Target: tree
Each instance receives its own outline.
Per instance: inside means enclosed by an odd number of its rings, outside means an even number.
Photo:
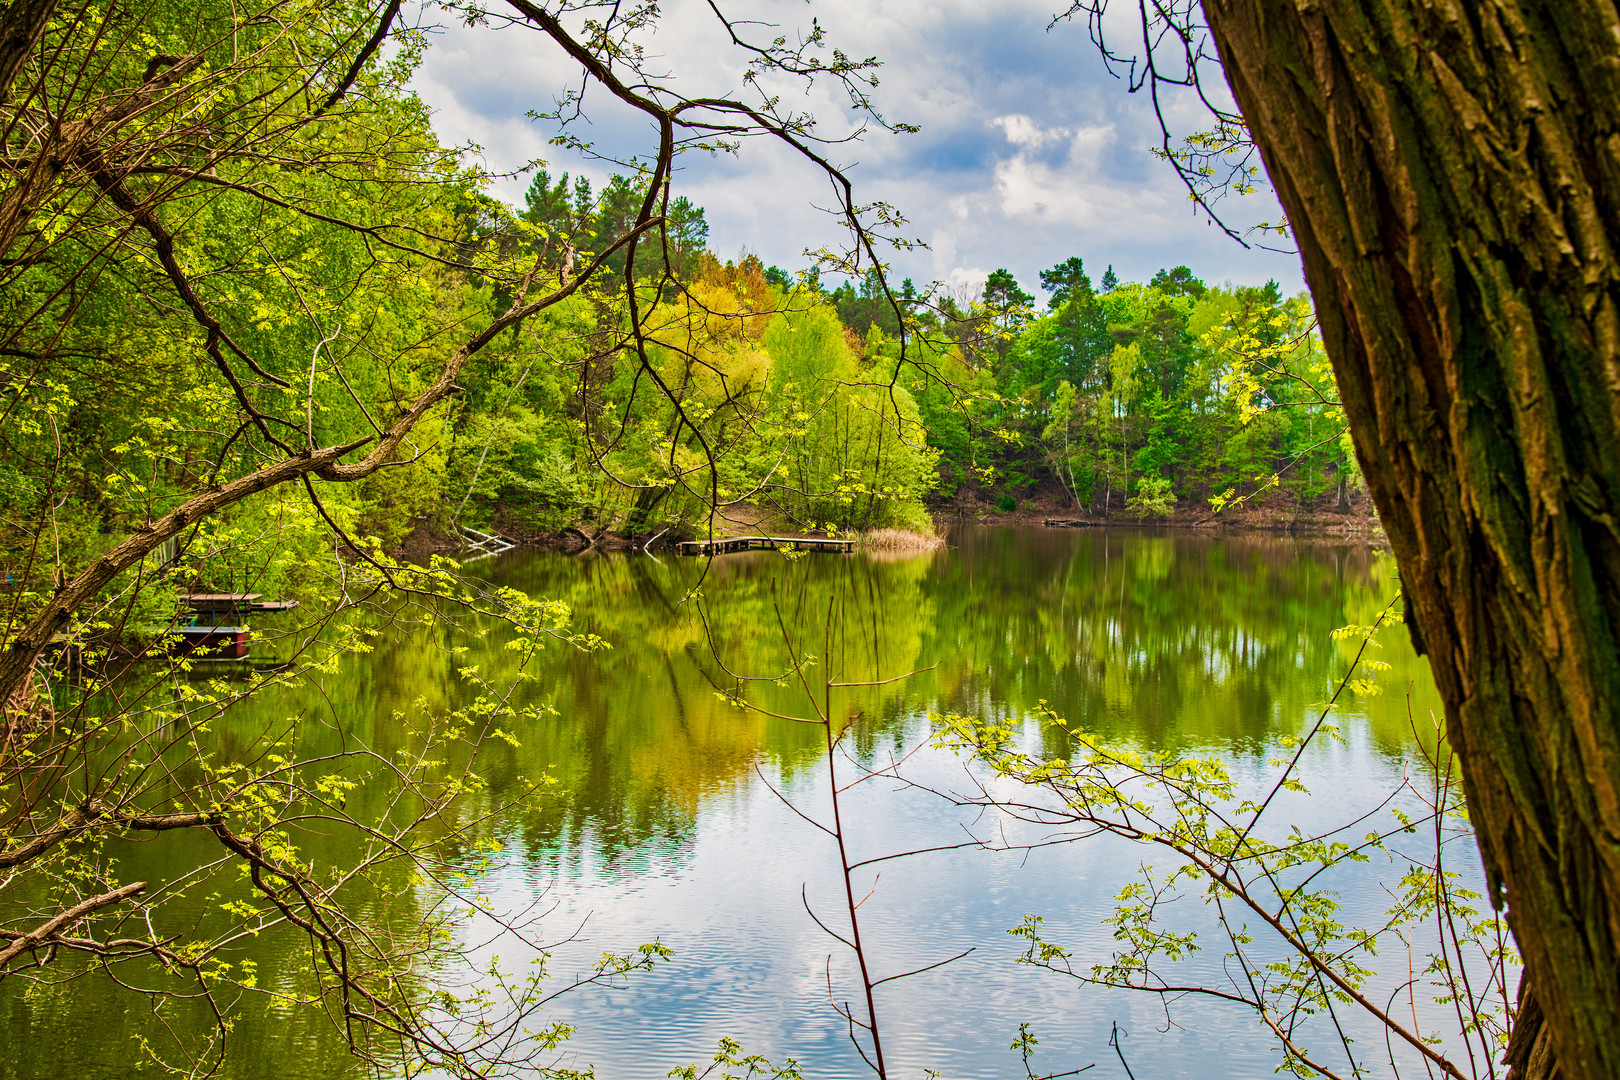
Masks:
[[[1084,273],[1083,260],[1076,255],[1070,258],[1039,275],[1042,289],[1050,293],[1049,306],[1055,309],[1068,302],[1081,292],[1089,293],[1093,290],[1089,277]]]
[[[1193,275],[1190,269],[1184,265],[1169,269],[1160,269],[1150,281],[1149,285],[1171,295],[1187,295],[1195,298],[1200,297],[1207,291],[1207,286]]]
[[[1210,37],[1240,113],[1217,111],[1216,129],[1163,152],[1178,163],[1196,196],[1224,183],[1252,185],[1257,148],[1299,248],[1363,472],[1400,567],[1415,642],[1433,661],[1495,905],[1505,908],[1526,965],[1510,1060],[1519,1076],[1620,1077],[1620,563],[1620,379],[1616,375],[1619,195],[1613,134],[1620,117],[1615,58],[1620,19],[1608,2],[1521,0],[1453,8],[1410,0],[1208,1],[1155,4],[1151,16],[1185,52],[1134,71],[1133,83],[1199,84]],[[1094,38],[1102,45],[1102,4],[1086,4]]]
[[[553,185],[549,172],[542,169],[537,171],[525,195],[526,207],[522,215],[525,220],[545,227],[564,239],[577,243],[583,230],[588,226],[588,213],[593,201],[590,196],[589,181],[583,177],[579,178],[580,187],[577,200],[570,191],[569,176],[565,171]],[[583,206],[583,215],[576,208],[579,204]]]
[[[883,275],[874,267],[860,280],[858,289],[854,282],[845,282],[830,295],[843,325],[864,338],[872,326],[876,325],[887,335],[894,338],[901,337],[902,327],[896,305],[889,302],[884,290]],[[901,287],[900,299],[909,300],[915,296],[915,288],[908,284]]]
[[[1022,291],[1015,277],[1005,269],[999,269],[989,274],[984,289],[984,302],[1000,316],[1006,318],[1023,309],[1027,309],[1033,301],[1033,296]]]

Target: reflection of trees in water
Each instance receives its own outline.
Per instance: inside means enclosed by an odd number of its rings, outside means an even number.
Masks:
[[[787,670],[774,606],[778,603],[792,633],[820,658],[829,635],[831,661],[848,681],[881,678],[938,663],[901,685],[848,692],[847,708],[862,715],[854,746],[866,754],[916,735],[905,724],[927,709],[1022,715],[1040,699],[1111,738],[1251,751],[1297,724],[1342,669],[1344,657],[1329,630],[1369,619],[1394,591],[1392,566],[1364,545],[1127,531],[964,530],[951,550],[894,561],[812,555],[791,561],[769,552],[723,557],[706,567],[695,561],[603,556],[584,561],[537,552],[503,564],[503,583],[570,602],[583,625],[613,642],[612,651],[592,656],[553,654],[538,670],[532,692],[558,711],[512,753],[514,773],[531,776],[548,765],[560,783],[557,801],[529,815],[520,828],[532,851],[573,851],[585,840],[604,864],[648,844],[683,859],[700,801],[744,787],[754,762],[769,760],[789,778],[819,760],[814,738],[795,725],[741,713],[720,701],[715,688]],[[1417,680],[1416,712],[1424,714],[1433,692],[1424,666],[1400,634],[1391,634],[1381,657],[1394,665],[1381,679],[1392,688]],[[1409,744],[1403,699],[1395,692],[1359,703],[1375,741],[1390,750]],[[746,685],[750,700],[781,714],[802,712],[796,689],[755,681]],[[498,679],[503,651],[498,637],[481,641],[468,658]],[[701,578],[701,597],[686,598]]]
[[[1328,631],[1350,622],[1364,622],[1394,594],[1393,565],[1364,546],[1254,537],[1216,537],[1093,530],[1071,533],[978,530],[960,535],[960,556],[943,564],[936,592],[941,638],[933,645],[949,678],[953,655],[972,660],[956,665],[957,682],[941,682],[936,708],[1001,716],[1026,713],[1042,698],[1073,721],[1107,736],[1151,745],[1180,744],[1249,750],[1297,724],[1312,704],[1321,700],[1344,659]],[[1420,715],[1433,697],[1426,668],[1401,635],[1390,635],[1381,658],[1393,664],[1381,681],[1394,688],[1416,679]],[[1399,694],[1361,703],[1375,740],[1391,749],[1411,742]]]
[[[93,862],[104,856],[121,879],[151,882],[145,895],[162,899],[101,937],[118,939],[146,932],[166,945],[179,941],[207,944],[229,969],[210,968],[210,987],[233,1025],[219,1073],[234,1077],[289,1076],[316,1078],[362,1075],[367,1071],[325,1011],[307,1004],[333,989],[328,972],[311,966],[312,939],[278,924],[244,874],[231,865],[220,874],[222,848],[212,833],[186,828],[91,838],[77,856]],[[286,758],[313,761],[321,774],[366,772],[367,761],[339,758],[356,736],[398,731],[393,748],[404,747],[403,731],[386,721],[367,680],[317,675],[250,693],[241,681],[163,675],[147,669],[131,673],[123,690],[141,702],[105,740],[85,742],[71,764],[74,774],[141,767],[146,758],[131,748],[147,744],[161,764],[143,768],[152,780],[138,788],[142,798],[163,811],[209,788],[192,737],[215,769],[278,752]],[[149,1053],[172,1063],[209,1062],[215,1016],[196,979],[184,967],[136,958],[99,971],[97,963],[66,951],[35,971],[15,968],[0,990],[0,1027],[14,1036],[0,1042],[0,1077],[124,1077]],[[403,820],[421,805],[394,786],[363,782],[343,795],[341,811],[285,826],[295,863],[309,857],[319,881],[370,863],[370,869],[336,891],[345,917],[370,943],[402,958],[400,969],[387,971],[407,997],[426,994],[431,973],[409,961],[426,955],[416,934],[431,921],[439,894],[422,884],[409,859],[377,859],[379,833],[341,827],[344,820],[384,831],[390,819]],[[46,904],[53,882],[42,875],[15,886],[8,897],[15,912]],[[383,964],[355,952],[352,969],[375,990]],[[181,691],[249,694],[225,710]],[[469,836],[432,848],[455,862],[464,854]],[[423,854],[457,822],[453,813],[424,841]],[[243,916],[243,904],[272,923],[266,933],[242,931],[260,920]],[[226,970],[255,988],[247,993],[223,981]],[[381,1061],[392,1052],[361,1033]],[[342,716],[347,732],[327,722]]]
[[[792,787],[820,765],[819,730],[736,710],[716,694],[742,676],[781,675],[789,666],[775,617],[778,604],[795,639],[846,681],[884,678],[937,663],[900,685],[844,691],[843,706],[860,715],[853,746],[871,757],[918,736],[917,717],[926,709],[1018,717],[1045,698],[1057,711],[1109,739],[1249,751],[1281,731],[1292,731],[1344,663],[1330,629],[1369,621],[1394,589],[1392,564],[1363,546],[1125,531],[963,530],[950,550],[899,560],[813,555],[791,561],[771,552],[725,557],[704,568],[698,561],[610,555],[581,560],[543,552],[514,555],[491,567],[501,583],[571,604],[578,628],[600,634],[613,648],[589,656],[552,644],[516,692],[522,702],[555,710],[515,733],[520,745],[486,747],[489,790],[467,796],[457,813],[463,823],[516,795],[523,780],[551,774],[557,785],[523,811],[471,827],[471,837],[494,836],[562,878],[590,868],[626,874],[689,861],[701,804],[744,791],[755,763],[766,762]],[[213,724],[220,745],[242,752],[269,729],[291,726],[302,757],[337,752],[345,733],[387,753],[409,748],[413,735],[401,717],[454,708],[471,695],[458,669],[471,665],[494,687],[512,681],[520,663],[504,629],[417,620],[388,625],[370,655],[348,658],[338,674],[309,676],[300,689],[267,691]],[[50,1001],[0,997],[0,1022],[86,1041],[86,1059],[106,1060],[105,1048],[143,1028],[145,1020],[116,1009],[113,988],[87,979]],[[288,1066],[277,1047],[301,1047],[297,1076],[342,1076],[345,1059],[332,1030],[308,1017],[248,1006],[238,1016],[245,1055],[226,1068],[234,1076],[271,1075]],[[196,861],[178,836],[124,852],[127,876],[161,880]],[[1374,741],[1392,749],[1410,744],[1400,694],[1360,703]],[[1426,712],[1433,688],[1402,633],[1385,634],[1386,685],[1419,678],[1418,714]],[[268,935],[250,945],[267,986],[308,967],[291,939]],[[746,684],[748,698],[770,712],[802,713],[802,690],[766,681]],[[350,805],[370,814],[390,793],[362,788]],[[91,1035],[73,1027],[75,1016],[107,1014],[119,1015]],[[176,911],[203,920],[217,900],[197,895]],[[378,910],[379,922],[410,913]],[[9,1074],[30,1075],[14,1057]],[[701,598],[685,599],[701,576]]]
[[[933,617],[921,590],[928,560],[878,564],[861,558],[812,556],[790,561],[770,552],[718,560],[706,569],[698,562],[607,556],[582,562],[543,552],[512,561],[502,581],[528,592],[567,600],[579,615],[579,624],[612,642],[612,650],[591,656],[554,654],[537,667],[534,690],[557,714],[523,735],[514,763],[524,776],[549,765],[561,792],[556,802],[527,816],[520,826],[526,844],[550,858],[576,858],[581,841],[590,844],[593,858],[610,867],[632,850],[645,857],[684,859],[700,802],[744,787],[755,762],[771,761],[788,777],[817,761],[815,736],[791,723],[741,712],[721,699],[717,691],[788,669],[777,625],[776,604],[793,631],[821,658],[830,625],[831,662],[853,680],[907,669],[915,662]],[[747,682],[746,694],[772,712],[794,713],[802,707],[796,690],[767,680]],[[898,716],[901,687],[863,694],[851,708],[870,718]],[[502,645],[494,639],[481,644],[475,662],[497,671]],[[687,596],[702,577],[701,595]]]
[[[489,802],[500,802],[524,779],[551,774],[556,790],[518,820],[495,825],[536,853],[576,852],[584,842],[610,867],[627,851],[650,846],[682,859],[700,802],[744,786],[755,761],[772,761],[788,778],[819,760],[814,734],[788,723],[739,712],[716,696],[736,679],[779,674],[788,668],[774,607],[818,658],[830,629],[831,659],[846,680],[875,679],[938,663],[903,684],[848,693],[848,707],[862,716],[856,746],[864,754],[903,737],[902,722],[928,709],[1021,715],[1043,698],[1072,720],[1112,738],[1246,748],[1295,723],[1322,696],[1342,657],[1327,631],[1350,622],[1366,623],[1393,591],[1393,567],[1365,546],[1150,532],[967,529],[955,536],[953,549],[899,560],[752,553],[702,562],[616,555],[578,559],[542,552],[515,554],[492,567],[502,584],[569,603],[579,628],[602,635],[613,648],[589,656],[552,644],[518,692],[520,699],[555,711],[494,753]],[[296,725],[303,753],[336,752],[340,727],[386,753],[402,748],[407,734],[400,715],[454,708],[469,696],[458,669],[471,665],[493,686],[515,679],[520,656],[506,648],[507,631],[416,619],[389,625],[368,656],[349,658],[338,675],[310,675],[302,689],[263,693],[216,726],[216,737],[242,750],[271,726],[299,716],[329,721]],[[1363,704],[1376,739],[1391,747],[1407,744],[1404,703],[1393,694]],[[1411,677],[1432,694],[1422,663],[1398,634],[1387,635],[1385,684],[1402,687]],[[795,688],[749,682],[749,699],[776,713],[801,711]]]

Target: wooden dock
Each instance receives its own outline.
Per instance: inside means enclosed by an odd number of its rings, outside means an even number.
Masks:
[[[685,556],[706,556],[753,550],[783,550],[846,553],[854,551],[855,540],[818,537],[786,537],[747,536],[676,542],[677,554]]]
[[[242,626],[192,625],[174,628],[170,633],[175,635],[170,652],[189,654],[200,651],[209,656],[228,659],[243,659],[249,655],[248,627]]]
[[[182,603],[192,612],[201,615],[224,616],[229,615],[266,614],[290,610],[299,606],[297,600],[279,600],[265,601],[259,593],[188,593],[181,596]]]

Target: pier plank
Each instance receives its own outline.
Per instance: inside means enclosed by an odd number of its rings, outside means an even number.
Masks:
[[[806,551],[848,553],[854,550],[855,540],[817,537],[788,537],[747,536],[718,538],[711,540],[693,540],[676,542],[677,554],[692,556],[715,555],[751,550],[777,550],[783,548]]]

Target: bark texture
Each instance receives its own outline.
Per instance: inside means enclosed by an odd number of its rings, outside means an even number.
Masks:
[[[47,26],[56,6],[56,0],[12,0],[0,13],[0,106],[9,101],[11,86]]]
[[[1541,1075],[1620,1078],[1620,670],[1616,632],[1620,609],[1620,273],[1620,17],[1612,0],[1203,0],[1229,81],[1293,224],[1364,472],[1401,568],[1415,637],[1429,653],[1460,758],[1494,901],[1506,906],[1555,1063],[1540,1052]]]

